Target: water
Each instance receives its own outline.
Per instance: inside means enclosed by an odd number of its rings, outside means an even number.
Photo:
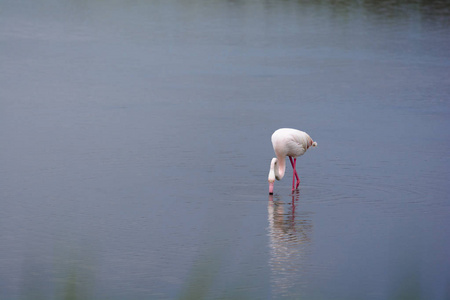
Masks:
[[[441,299],[450,299],[450,209],[449,190],[450,102],[450,7],[444,2],[339,1],[77,1],[2,1],[0,13],[0,245],[0,299]],[[275,196],[268,197],[267,175],[273,152],[269,139],[273,131],[284,126],[306,130],[319,144],[298,160],[297,167],[302,181],[299,192],[290,194],[292,169],[281,182],[275,182]]]

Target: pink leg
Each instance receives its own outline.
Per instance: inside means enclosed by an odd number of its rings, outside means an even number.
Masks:
[[[295,189],[295,178],[296,180],[295,175],[295,170],[294,168],[294,172],[292,186],[292,191],[296,190]]]
[[[296,189],[297,189],[300,183],[300,180],[297,172],[295,168],[296,164],[296,157],[294,160],[294,164],[295,176],[297,180]]]
[[[290,161],[293,168],[293,178],[292,191],[294,191],[299,186],[300,182],[298,175],[296,171],[296,158],[293,159],[293,158],[289,156]],[[297,185],[296,182],[296,178],[297,180]]]
[[[290,161],[293,168],[293,178],[292,191],[293,191],[298,188],[299,184],[300,184],[300,180],[296,170],[296,158],[293,159],[293,158],[289,156]],[[297,184],[296,182],[297,179]]]

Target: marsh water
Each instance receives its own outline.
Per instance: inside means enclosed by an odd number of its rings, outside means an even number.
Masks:
[[[444,1],[358,1],[192,0],[184,1],[6,0],[0,6],[0,299],[450,299],[450,6]],[[273,152],[270,137],[273,131],[286,126],[307,131],[318,145],[296,161],[301,181],[300,189],[291,194],[292,168],[275,186],[275,194],[269,197],[267,177]]]

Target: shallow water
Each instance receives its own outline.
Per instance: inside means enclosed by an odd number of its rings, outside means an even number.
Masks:
[[[3,1],[0,13],[0,237],[0,299],[218,299],[450,299],[450,210],[449,189],[450,103],[450,8],[445,2],[395,3],[388,1],[337,2],[327,1],[61,1]],[[292,170],[275,187],[275,196],[268,196],[267,176],[273,151],[269,140],[273,130],[288,126],[308,132],[319,145],[298,159],[297,168],[302,180],[299,192],[290,193]]]

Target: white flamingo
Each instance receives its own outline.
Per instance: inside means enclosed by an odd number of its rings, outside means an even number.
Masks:
[[[296,171],[296,158],[304,154],[309,147],[316,147],[318,142],[314,142],[308,134],[299,130],[288,128],[282,128],[275,131],[272,135],[271,139],[276,157],[271,160],[270,169],[268,177],[269,185],[269,194],[273,194],[273,188],[275,179],[280,180],[284,177],[286,166],[286,156],[289,157],[293,170],[293,176],[292,191],[298,188],[300,181],[299,177]]]

